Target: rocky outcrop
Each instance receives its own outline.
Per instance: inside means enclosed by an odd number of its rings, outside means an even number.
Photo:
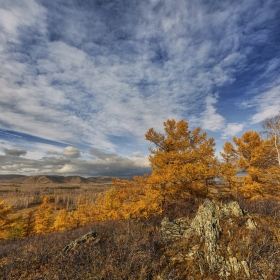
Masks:
[[[241,209],[239,205],[236,201],[233,201],[220,207],[220,212],[219,216],[221,217],[232,216],[236,217],[240,217],[244,216],[245,212]]]
[[[66,254],[76,249],[82,244],[89,242],[93,242],[95,243],[99,242],[98,234],[95,232],[90,232],[86,234],[75,240],[70,243],[64,248],[62,252],[65,254]]]
[[[221,242],[222,237],[234,234],[228,228],[235,226],[237,221],[243,225],[241,225],[246,231],[255,230],[257,226],[254,220],[246,213],[242,210],[237,202],[231,202],[222,206],[212,202],[208,198],[199,209],[194,219],[188,224],[187,219],[183,218],[172,221],[165,217],[162,222],[162,238],[170,245],[177,240],[193,240],[196,238],[198,242],[192,244],[187,253],[183,256],[181,252],[171,258],[175,261],[194,261],[201,253],[206,261],[209,272],[218,272],[219,277],[222,279],[227,278],[233,275],[238,275],[244,278],[250,278],[250,272],[246,259],[240,259],[240,256],[234,255],[231,246],[230,241],[225,242]],[[200,264],[200,274],[204,275],[204,268]],[[221,221],[224,226],[221,226]]]
[[[185,218],[180,218],[172,221],[171,222],[169,218],[165,217],[162,221],[161,223],[162,235],[164,241],[167,242],[175,240],[182,238],[182,237],[184,233],[189,227],[189,223],[187,219]]]

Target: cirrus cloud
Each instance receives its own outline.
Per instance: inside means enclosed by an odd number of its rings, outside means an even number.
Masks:
[[[148,145],[144,143],[145,133],[151,126],[161,131],[163,122],[169,119],[186,119],[192,126],[200,126],[210,134],[215,134],[220,141],[244,129],[243,122],[250,129],[251,125],[260,123],[264,118],[278,113],[280,52],[279,48],[280,8],[277,0],[233,1],[202,1],[180,0],[172,3],[166,0],[128,1],[47,1],[26,0],[18,1],[3,0],[0,4],[0,108],[0,140],[10,142],[1,146],[1,150],[16,147],[29,152],[24,155],[30,160],[18,163],[16,157],[10,161],[11,168],[22,170],[18,164],[31,164],[32,160],[45,162],[42,154],[67,161],[48,169],[39,164],[36,172],[48,170],[64,172],[84,172],[72,162],[76,161],[90,173],[89,161],[98,162],[107,173],[105,161],[109,165],[114,162],[120,166],[134,159],[132,166],[139,166],[135,160],[142,157],[132,153],[139,151],[146,157]],[[89,153],[80,152],[91,149]]]

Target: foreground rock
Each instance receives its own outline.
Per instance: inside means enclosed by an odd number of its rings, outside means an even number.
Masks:
[[[98,234],[95,232],[90,232],[86,234],[68,244],[63,250],[63,253],[66,254],[70,252],[72,252],[77,249],[78,249],[79,246],[85,243],[92,242],[96,243],[99,242]]]
[[[211,273],[216,273],[221,279],[234,276],[236,277],[251,278],[248,264],[248,260],[242,258],[244,254],[236,252],[233,235],[238,234],[246,239],[246,232],[258,229],[254,220],[246,213],[242,210],[237,202],[231,202],[225,205],[220,206],[207,199],[199,209],[194,219],[189,224],[187,219],[183,218],[172,221],[165,217],[162,222],[162,235],[172,254],[170,254],[171,260],[175,262],[184,262],[199,267],[199,272],[201,276]],[[243,243],[246,243],[246,240],[239,240]]]

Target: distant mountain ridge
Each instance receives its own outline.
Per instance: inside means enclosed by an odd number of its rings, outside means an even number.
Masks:
[[[25,175],[11,174],[6,174],[4,175],[0,175],[0,181],[13,180],[11,179],[26,177]]]
[[[27,184],[38,184],[59,183],[61,184],[66,183],[78,183],[76,184],[84,183],[86,184],[91,182],[100,183],[107,183],[111,182],[111,178],[110,177],[102,176],[85,178],[80,176],[70,176],[48,175],[35,175],[31,176],[15,175],[0,175],[0,181],[2,181],[14,183]]]

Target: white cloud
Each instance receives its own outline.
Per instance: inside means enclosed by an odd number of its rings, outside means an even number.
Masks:
[[[215,95],[208,95],[205,101],[206,107],[199,120],[202,124],[202,128],[205,129],[212,131],[217,131],[221,130],[224,126],[225,119],[219,114],[216,112],[216,108],[214,106],[217,102],[218,97]]]
[[[140,5],[138,8],[143,17],[142,23],[132,28],[130,22],[126,22],[130,36],[134,37],[133,45],[125,44],[120,46],[129,49],[124,53],[117,47],[120,43],[115,36],[121,30],[117,25],[111,26],[99,19],[101,29],[88,30],[86,18],[78,11],[72,11],[70,5],[66,12],[74,18],[62,18],[58,11],[51,15],[54,19],[59,18],[61,23],[55,31],[48,29],[48,7],[43,8],[34,2],[24,2],[20,8],[16,6],[8,6],[10,10],[5,12],[18,16],[13,30],[18,30],[19,22],[23,21],[27,26],[38,29],[44,40],[36,45],[32,54],[36,63],[36,70],[26,54],[19,60],[9,49],[8,44],[3,55],[3,64],[6,73],[1,83],[2,93],[5,110],[0,116],[0,120],[9,128],[47,139],[63,141],[78,141],[84,139],[95,147],[114,150],[117,145],[107,140],[110,135],[131,135],[142,138],[148,128],[152,126],[158,129],[167,118],[180,119],[197,115],[199,111],[205,111],[202,116],[205,129],[218,130],[222,128],[223,117],[217,113],[211,101],[205,103],[214,86],[220,86],[234,81],[234,74],[237,68],[243,67],[246,56],[236,51],[240,45],[236,23],[242,10],[250,7],[232,7],[228,10],[207,13],[208,7],[181,1],[176,5],[169,6],[166,1],[161,1],[162,9],[153,10],[154,4]],[[109,44],[100,44],[92,43],[108,29],[112,30]],[[49,33],[57,32],[61,40],[49,41]],[[17,31],[12,33],[20,45],[21,35]],[[32,12],[28,18],[22,7],[30,8]],[[82,20],[79,26],[71,24],[75,18]],[[128,20],[138,20],[128,13]],[[24,87],[16,87],[17,82],[23,82]],[[88,36],[93,39],[91,45],[86,41]],[[99,18],[92,9],[90,15]],[[91,48],[95,53],[91,54],[87,48]],[[60,26],[67,29],[61,33]],[[196,13],[188,12],[195,9]]]
[[[56,150],[50,149],[52,150],[48,150],[46,153],[49,155],[58,155],[59,154]]]
[[[67,174],[75,173],[79,171],[78,168],[70,164],[67,164],[65,165],[61,168],[57,170],[58,173]]]
[[[0,7],[0,26],[2,26],[4,30],[8,35],[6,38],[13,41],[19,34],[21,28],[27,27],[29,28],[35,26],[43,32],[45,32],[46,28],[45,21],[45,10],[42,6],[38,4],[33,0],[22,0],[20,6],[15,2],[8,1],[2,0]]]
[[[278,80],[278,82],[270,89],[258,95],[252,99],[251,103],[256,109],[257,113],[252,116],[251,120],[253,124],[259,123],[263,121],[267,118],[273,117],[279,113],[280,103],[280,80]]]
[[[140,157],[141,153],[140,151],[136,151],[138,152],[134,152],[130,155],[133,157]]]
[[[80,153],[79,149],[76,148],[72,146],[68,146],[63,150],[63,154],[62,152],[63,156],[64,156],[68,158],[76,158],[80,157]]]
[[[104,160],[111,160],[119,157],[118,156],[116,153],[113,153],[103,152],[98,149],[94,148],[92,148],[89,150],[89,154],[93,156],[95,157],[93,158]]]
[[[235,136],[244,129],[245,123],[228,123],[226,127],[223,131],[222,135],[222,139],[227,139],[227,138]]]

